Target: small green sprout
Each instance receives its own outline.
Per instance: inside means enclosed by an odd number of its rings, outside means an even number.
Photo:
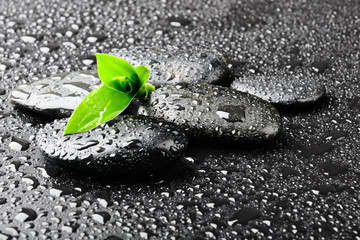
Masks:
[[[86,131],[96,127],[97,126],[114,118],[126,109],[133,99],[146,99],[155,88],[152,84],[146,83],[149,77],[149,68],[145,66],[141,65],[134,68],[131,64],[124,60],[107,54],[96,54],[98,66],[98,74],[103,84],[100,85],[87,95],[77,107],[70,118],[65,129],[64,135]]]

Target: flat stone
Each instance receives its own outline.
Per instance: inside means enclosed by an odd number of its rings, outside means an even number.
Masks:
[[[141,114],[161,118],[179,125],[192,136],[197,137],[231,142],[236,141],[245,142],[252,141],[265,140],[273,137],[278,134],[281,125],[279,113],[272,105],[255,96],[224,87],[205,84],[196,84],[180,83],[174,86],[166,86],[155,91],[151,95],[149,100],[139,107],[138,113]]]
[[[110,54],[128,61],[134,66],[143,65],[150,67],[150,76],[148,82],[158,87],[166,85],[173,85],[179,82],[200,83],[206,83],[218,85],[225,85],[229,79],[227,76],[228,71],[227,62],[221,53],[215,50],[201,49],[196,48],[184,50],[167,47],[163,49],[139,47],[133,48],[113,49]]]
[[[84,71],[68,73],[63,73],[26,84],[20,85],[10,93],[9,98],[10,102],[21,108],[32,110],[54,118],[62,118],[71,116],[73,111],[82,100],[88,94],[101,83],[96,70],[92,70],[90,71]]]
[[[284,105],[305,104],[313,103],[322,97],[325,93],[325,88],[321,80],[321,76],[317,75],[312,75],[308,76],[300,74],[295,75],[285,76],[255,76],[257,75],[239,77],[231,84],[231,88],[235,89],[239,91],[246,92],[259,97],[274,104]]]
[[[146,172],[163,167],[176,161],[182,157],[184,151],[187,147],[187,138],[181,129],[175,124],[142,116],[119,116],[116,121],[112,121],[86,132],[63,136],[63,133],[68,119],[55,120],[52,124],[46,124],[38,133],[36,139],[38,145],[45,155],[51,160],[63,165],[100,174],[120,174],[139,173]]]

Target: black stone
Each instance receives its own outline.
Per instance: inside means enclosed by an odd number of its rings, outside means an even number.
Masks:
[[[176,161],[182,157],[183,153],[187,146],[187,139],[183,132],[174,124],[141,116],[120,116],[117,121],[113,121],[86,132],[63,136],[63,133],[67,120],[55,120],[54,123],[45,125],[39,132],[36,138],[39,146],[46,156],[51,160],[64,165],[101,174],[113,174],[120,175],[125,174],[146,172],[163,167]]]
[[[96,87],[101,83],[96,71],[83,71],[81,72],[63,73],[47,78],[41,80],[18,86],[17,88],[10,93],[9,98],[10,102],[21,108],[25,108],[55,118],[69,117],[73,111],[86,95],[87,95]]]
[[[280,76],[258,76],[254,75],[248,76],[243,76],[238,78],[231,84],[231,88],[244,92],[250,93],[274,104],[284,105],[305,104],[313,103],[322,97],[325,93],[325,88],[322,83],[322,79],[320,75],[310,76],[299,74],[298,75]]]
[[[228,70],[226,61],[222,54],[215,50],[211,50],[195,48],[191,48],[184,50],[170,47],[161,49],[153,48],[137,47],[129,49],[125,48],[121,49],[114,49],[110,54],[128,61],[134,66],[143,65],[150,67],[150,76],[148,82],[158,87],[166,85],[173,85],[179,82],[200,83],[206,83],[220,85],[225,85],[229,79],[227,77],[227,72]]]
[[[180,83],[174,86],[166,86],[157,90],[151,94],[150,99],[139,108],[139,114],[162,118],[168,121],[176,123],[184,129],[191,135],[195,137],[226,141],[239,141],[244,142],[262,140],[268,139],[275,136],[280,130],[280,117],[276,109],[268,103],[254,96],[224,87],[205,84],[194,84]]]

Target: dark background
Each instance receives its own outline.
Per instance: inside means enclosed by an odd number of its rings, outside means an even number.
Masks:
[[[359,239],[360,199],[359,189],[360,75],[360,28],[360,1],[286,1],[253,0],[249,1],[31,1],[8,1],[0,0],[0,233],[0,239],[15,238],[53,239],[60,238],[85,239],[102,239],[116,235],[119,239],[140,238],[166,239],[175,238],[261,238],[274,239],[310,238]],[[62,72],[96,68],[94,52],[110,52],[111,48],[129,47],[138,45],[153,46],[179,45],[185,48],[197,46],[219,49],[232,65],[231,70],[234,76],[254,74],[282,74],[293,68],[308,69],[321,76],[327,92],[325,97],[317,103],[304,107],[298,106],[279,109],[283,119],[283,130],[280,137],[267,143],[251,145],[217,146],[212,147],[191,145],[187,155],[195,160],[195,166],[179,170],[171,177],[162,172],[146,178],[105,179],[95,176],[83,175],[46,162],[33,140],[41,124],[49,120],[28,112],[14,110],[7,99],[8,93],[18,85]],[[11,150],[10,143],[25,140],[22,151]]]

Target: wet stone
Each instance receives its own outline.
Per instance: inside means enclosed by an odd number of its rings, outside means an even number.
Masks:
[[[296,75],[282,76],[258,76],[254,75],[248,76],[243,76],[238,78],[231,84],[231,88],[235,89],[239,91],[246,92],[259,97],[274,104],[285,105],[302,104],[306,104],[314,102],[321,98],[325,93],[325,88],[322,82],[321,76],[318,75],[314,76],[308,76],[300,74]]]
[[[268,103],[252,95],[234,90],[224,87],[205,84],[194,84],[180,83],[174,86],[166,86],[157,90],[151,94],[150,99],[139,108],[139,114],[161,118],[179,125],[192,136],[208,139],[226,141],[238,141],[243,142],[265,140],[274,137],[279,132],[281,123],[279,114],[275,108]]]
[[[49,116],[53,118],[58,118],[69,117],[77,106],[87,94],[100,84],[100,80],[97,75],[97,71],[80,71],[82,72],[63,73],[26,84],[21,85],[12,91],[9,96],[10,102],[21,108],[29,109]]]
[[[221,53],[215,50],[199,49],[196,48],[184,50],[172,48],[162,49],[136,47],[138,48],[125,49],[113,49],[110,54],[128,61],[134,66],[143,65],[150,67],[150,76],[148,82],[158,87],[165,85],[173,85],[179,82],[200,83],[206,83],[218,85],[224,85],[228,79],[227,76],[227,64],[225,59]]]
[[[123,174],[147,172],[163,167],[176,161],[182,157],[183,153],[187,146],[187,138],[181,129],[174,124],[141,116],[120,116],[114,121],[109,122],[89,131],[71,135],[62,136],[68,119],[56,120],[50,124],[45,125],[39,132],[36,138],[39,147],[49,159],[63,165],[101,174],[115,174],[119,176]]]

